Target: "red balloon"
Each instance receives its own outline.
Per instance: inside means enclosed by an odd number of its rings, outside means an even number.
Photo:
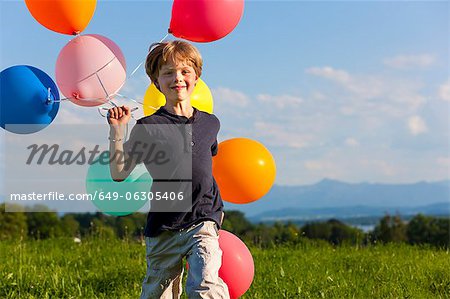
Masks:
[[[219,275],[228,287],[231,299],[239,298],[241,296],[249,289],[252,283],[254,275],[254,264],[252,256],[245,244],[235,235],[225,230],[219,230],[219,245],[223,253],[222,256],[222,265],[219,271]]]
[[[174,0],[172,11],[172,16],[169,30],[174,36],[195,42],[209,42],[217,40],[229,34],[237,25],[242,17],[244,6],[244,0]]]

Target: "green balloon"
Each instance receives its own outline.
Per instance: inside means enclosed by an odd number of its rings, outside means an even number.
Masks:
[[[88,170],[86,178],[86,192],[91,195],[92,203],[103,213],[116,216],[122,216],[134,213],[145,205],[149,198],[149,194],[153,182],[152,178],[143,164],[138,164],[135,168],[125,180],[121,182],[116,182],[111,178],[109,164],[100,163],[99,158],[93,161]],[[102,159],[102,162],[108,159]]]

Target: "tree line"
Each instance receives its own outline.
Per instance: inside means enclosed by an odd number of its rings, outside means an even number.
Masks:
[[[235,234],[249,244],[263,248],[271,247],[283,244],[298,244],[307,239],[323,240],[334,245],[349,244],[362,246],[371,244],[395,242],[402,242],[412,244],[428,244],[439,247],[450,248],[450,217],[436,217],[419,214],[413,217],[407,222],[402,219],[400,215],[386,215],[380,219],[374,230],[366,233],[359,229],[334,219],[323,222],[311,222],[300,226],[291,222],[268,224],[261,223],[257,224],[251,223],[241,211],[227,211],[222,228]],[[64,237],[76,237],[81,239],[87,237],[116,238],[142,240],[146,218],[146,214],[136,213],[127,216],[117,217],[110,216],[100,213],[69,213],[59,216],[56,212],[48,210],[43,212],[45,208],[41,206],[30,210],[11,213],[5,211],[5,204],[1,204],[0,209],[0,240],[17,239],[42,239]]]

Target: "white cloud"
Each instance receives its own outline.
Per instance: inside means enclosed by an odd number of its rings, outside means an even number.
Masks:
[[[327,97],[321,92],[319,91],[315,91],[311,94],[311,98],[314,100],[321,101],[326,100]]]
[[[446,167],[450,167],[450,157],[439,157],[436,159],[436,163],[439,165],[445,166]]]
[[[261,94],[257,96],[257,100],[264,103],[270,104],[280,109],[282,109],[286,107],[289,108],[293,108],[293,106],[297,106],[298,107],[303,101],[303,99],[299,97],[288,95],[283,95],[277,96],[265,94]]]
[[[352,80],[351,79],[350,75],[345,71],[341,70],[338,70],[328,66],[324,67],[312,67],[306,70],[306,73],[326,78],[331,80],[334,81],[342,83],[347,83]]]
[[[380,75],[353,75],[344,70],[339,70],[328,66],[326,67],[313,67],[306,70],[306,73],[333,81],[343,88],[347,93],[345,97],[336,109],[345,115],[368,114],[380,114],[395,117],[401,117],[415,112],[426,102],[426,98],[420,93],[423,84],[420,82],[398,78],[393,78]],[[344,96],[340,95],[340,97],[335,96],[336,101]]]
[[[450,79],[448,79],[447,82],[443,83],[439,88],[438,94],[440,99],[447,101],[450,101]]]
[[[355,147],[360,146],[360,144],[358,140],[352,137],[350,137],[346,139],[345,142],[346,145],[351,147]]]
[[[247,106],[250,102],[248,96],[241,92],[227,88],[222,87],[218,87],[218,88],[211,89],[211,92],[213,96],[214,100],[214,104],[225,105],[229,105],[242,108]]]
[[[232,137],[247,137],[259,141],[269,148],[280,166],[280,172],[276,179],[280,183],[298,184],[300,182],[313,182],[325,177],[340,179],[346,181],[370,180],[375,181],[398,181],[409,182],[426,178],[442,179],[444,171],[437,167],[429,169],[429,173],[418,172],[419,167],[415,165],[418,155],[425,157],[423,163],[435,164],[436,157],[444,156],[439,149],[429,153],[429,157],[418,151],[406,153],[392,149],[392,139],[402,140],[405,128],[413,134],[419,134],[434,130],[433,123],[427,124],[422,118],[410,116],[423,115],[421,110],[427,98],[421,93],[425,86],[420,82],[403,77],[381,74],[353,74],[344,70],[335,70],[329,67],[324,69],[316,68],[310,72],[326,80],[310,90],[301,87],[306,96],[299,97],[294,95],[261,93],[254,98],[238,91],[239,96],[246,100],[250,109],[239,109],[227,102],[220,102],[214,112],[220,114],[222,141]],[[282,114],[275,109],[282,107],[286,109]],[[229,95],[233,89],[224,88]],[[275,105],[281,98],[283,104]],[[426,105],[433,104],[430,100]],[[297,174],[299,169],[304,170]]]
[[[365,77],[358,77],[351,75],[346,71],[332,68],[332,67],[327,66],[325,67],[312,67],[306,70],[306,73],[327,79],[335,82],[362,99],[367,99],[374,98],[379,96],[383,93],[384,87],[384,82],[380,78],[367,76]]]
[[[419,134],[427,132],[428,130],[427,126],[424,120],[419,116],[411,116],[408,120],[407,124],[410,132],[413,135],[419,135]]]
[[[304,148],[310,145],[310,141],[314,138],[312,136],[304,133],[300,132],[293,127],[288,125],[283,125],[258,121],[254,123],[255,133],[259,138],[263,138],[269,145],[286,147],[298,149]]]
[[[435,62],[435,56],[428,54],[422,54],[420,55],[400,55],[393,57],[384,59],[383,62],[386,66],[399,69],[406,69],[418,67],[422,68],[427,67],[431,65]]]
[[[328,161],[314,160],[309,160],[304,162],[304,167],[309,170],[311,171],[315,171],[328,172],[328,175],[327,173],[326,177],[330,177],[329,172],[335,168],[335,167],[333,164]]]

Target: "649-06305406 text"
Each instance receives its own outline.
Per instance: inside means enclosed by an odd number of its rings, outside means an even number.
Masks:
[[[34,192],[28,193],[13,193],[9,195],[10,201],[97,201],[95,200],[104,201],[126,200],[131,201],[181,201],[186,197],[183,191],[176,192],[162,192],[158,191],[154,192],[151,191],[147,192],[120,192],[96,191],[93,193],[74,193],[66,194],[52,191],[45,193],[38,193]]]

